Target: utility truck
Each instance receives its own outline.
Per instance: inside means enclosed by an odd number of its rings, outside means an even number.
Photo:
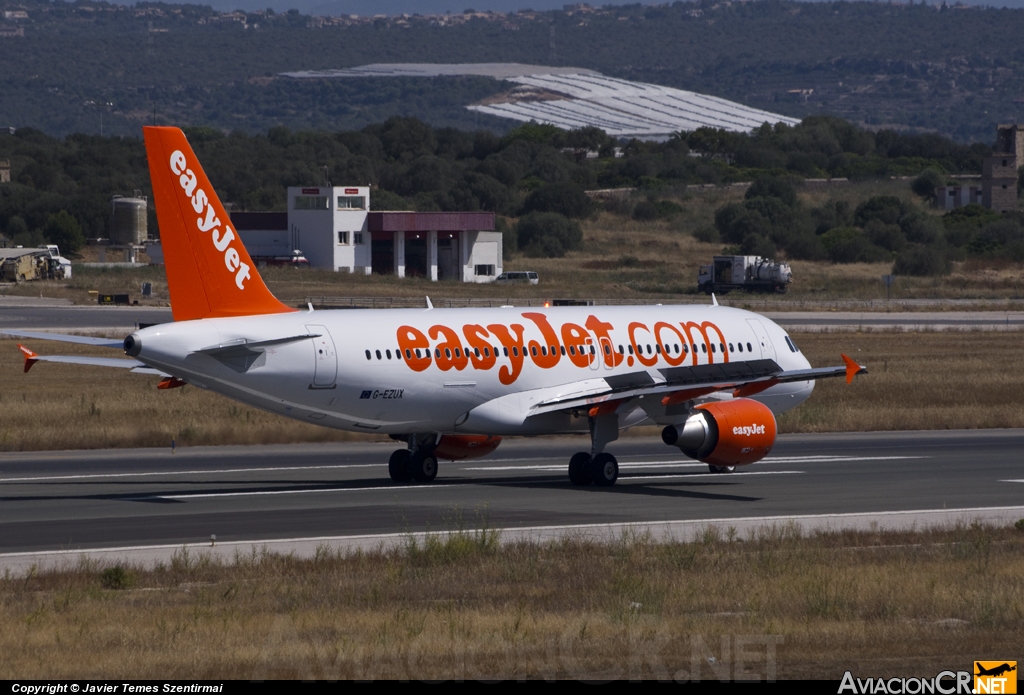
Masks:
[[[707,293],[725,293],[732,290],[744,290],[756,292],[785,292],[792,279],[790,265],[783,263],[778,263],[760,256],[713,256],[712,264],[700,265],[698,277],[698,288]]]

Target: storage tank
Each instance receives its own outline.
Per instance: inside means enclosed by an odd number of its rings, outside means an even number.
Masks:
[[[116,196],[112,200],[112,213],[109,238],[113,245],[135,245],[143,243],[148,238],[147,219],[147,198],[140,196],[131,198]]]

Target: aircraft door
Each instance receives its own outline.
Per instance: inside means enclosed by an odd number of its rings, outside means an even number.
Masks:
[[[762,323],[756,319],[747,319],[748,324],[751,326],[760,345],[761,355],[762,359],[769,359],[776,360],[776,353],[772,342],[767,331]]]
[[[334,388],[336,379],[338,366],[335,346],[332,338],[326,327],[322,325],[305,325],[309,334],[319,336],[312,339],[314,350],[314,369],[313,382],[310,388]]]
[[[598,353],[597,355],[598,350],[592,338],[587,338],[584,344],[584,349],[587,350],[587,354],[590,370],[598,370],[600,359]]]
[[[614,359],[613,355],[614,349],[610,339],[606,337],[601,337],[599,340],[599,349],[598,362],[604,364],[605,369],[612,369]],[[591,368],[597,369],[597,363],[592,363]]]

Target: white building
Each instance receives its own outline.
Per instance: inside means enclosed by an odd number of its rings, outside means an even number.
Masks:
[[[358,187],[289,187],[287,213],[232,213],[232,223],[255,261],[291,255],[293,251],[300,250],[312,267],[363,274],[375,273],[427,277],[432,280],[457,279],[466,282],[491,282],[502,272],[502,234],[494,231],[494,214],[489,212],[407,212],[369,211],[370,188]]]

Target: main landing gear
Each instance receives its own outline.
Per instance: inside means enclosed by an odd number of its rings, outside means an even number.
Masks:
[[[438,461],[433,452],[433,447],[417,446],[416,437],[410,437],[410,448],[395,450],[389,459],[389,474],[392,480],[397,483],[406,483],[412,480],[421,483],[428,483],[434,480],[438,471]]]
[[[604,445],[618,438],[618,416],[615,412],[593,415],[589,419],[592,443],[591,453],[579,452],[572,456],[568,466],[568,473],[570,481],[573,485],[582,486],[593,484],[602,487],[615,485],[620,470],[616,459],[612,454],[603,451]]]

